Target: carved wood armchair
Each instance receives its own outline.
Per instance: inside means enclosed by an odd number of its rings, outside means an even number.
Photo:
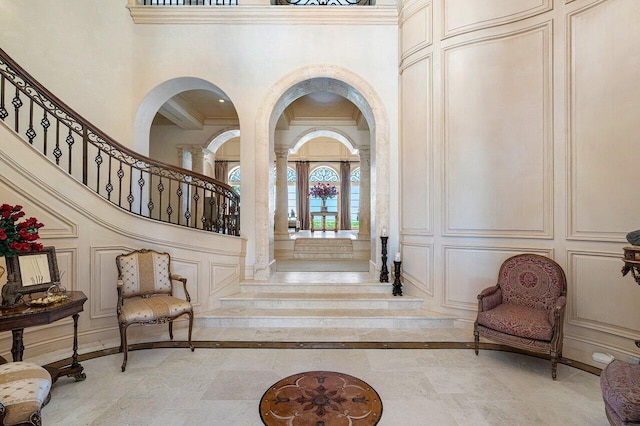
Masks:
[[[124,373],[127,362],[128,348],[126,332],[129,326],[133,324],[151,325],[169,322],[169,338],[173,340],[173,320],[183,315],[189,315],[188,341],[191,351],[195,350],[191,341],[193,322],[193,311],[190,298],[186,285],[187,279],[170,273],[170,254],[143,249],[117,256],[116,261],[119,276],[117,285],[118,297],[117,310],[121,342],[120,351],[124,353],[124,360],[121,368]],[[173,297],[173,281],[177,281],[183,284],[186,300]]]
[[[556,380],[557,370],[557,361],[562,356],[564,314],[566,305],[567,282],[564,271],[556,262],[546,257],[534,254],[522,254],[507,259],[500,268],[497,285],[483,290],[478,296],[478,315],[474,327],[475,354],[479,354],[479,336],[510,346],[531,352],[549,354],[552,366],[552,378]]]

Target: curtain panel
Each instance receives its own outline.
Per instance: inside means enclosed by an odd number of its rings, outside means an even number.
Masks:
[[[351,184],[350,180],[351,174],[351,162],[343,161],[340,166],[340,191],[339,195],[340,229],[347,230],[351,230],[351,222],[350,218],[351,214],[350,205],[351,192],[350,190]]]
[[[296,163],[297,185],[297,194],[298,218],[300,222],[300,229],[305,230],[310,229],[309,208],[309,171],[310,167],[308,161],[301,161]]]

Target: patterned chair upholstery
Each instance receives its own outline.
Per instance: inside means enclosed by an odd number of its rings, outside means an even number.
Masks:
[[[474,335],[475,353],[478,354],[480,336],[510,346],[531,352],[548,354],[551,359],[553,380],[557,377],[557,361],[562,355],[564,310],[565,312],[567,286],[565,273],[557,263],[546,257],[534,254],[522,254],[507,259],[500,268],[497,285],[483,290],[478,296],[478,315],[474,327]]]
[[[27,362],[11,362],[0,365],[0,425],[41,425],[41,408],[49,401],[52,380],[48,371],[38,365]]]
[[[604,368],[600,377],[600,384],[605,405],[605,411],[610,424],[614,426],[623,426],[640,425],[640,365],[625,362],[617,360],[614,360]]]
[[[190,349],[195,350],[192,343],[193,311],[186,285],[186,279],[170,273],[170,254],[143,249],[117,256],[116,261],[119,276],[117,285],[118,295],[117,311],[121,341],[120,351],[124,351],[124,360],[121,368],[124,373],[127,362],[128,348],[126,332],[129,326],[133,324],[151,325],[168,322],[170,339],[173,339],[173,320],[183,315],[189,315],[188,341]],[[173,296],[173,281],[182,282],[186,300],[181,299]]]

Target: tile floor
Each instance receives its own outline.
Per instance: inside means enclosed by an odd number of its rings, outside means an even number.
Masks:
[[[130,352],[127,372],[120,373],[121,353],[82,362],[88,377],[83,383],[64,378],[53,386],[51,402],[42,411],[44,425],[184,425],[261,426],[258,410],[259,400],[269,386],[286,376],[303,371],[324,370],[338,371],[358,377],[373,386],[383,399],[383,412],[379,426],[516,425],[607,425],[597,376],[563,365],[558,365],[558,381],[551,380],[549,361],[523,355],[483,350],[477,358],[472,350],[266,349],[197,349],[193,353],[186,349],[156,349]],[[194,340],[317,340],[320,335],[326,340],[392,341],[468,341],[469,331],[457,329],[389,330],[317,330],[199,329],[194,332]]]

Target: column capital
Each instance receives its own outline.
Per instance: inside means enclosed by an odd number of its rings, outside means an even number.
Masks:
[[[289,148],[285,147],[275,147],[274,151],[277,158],[287,158],[289,153]]]

